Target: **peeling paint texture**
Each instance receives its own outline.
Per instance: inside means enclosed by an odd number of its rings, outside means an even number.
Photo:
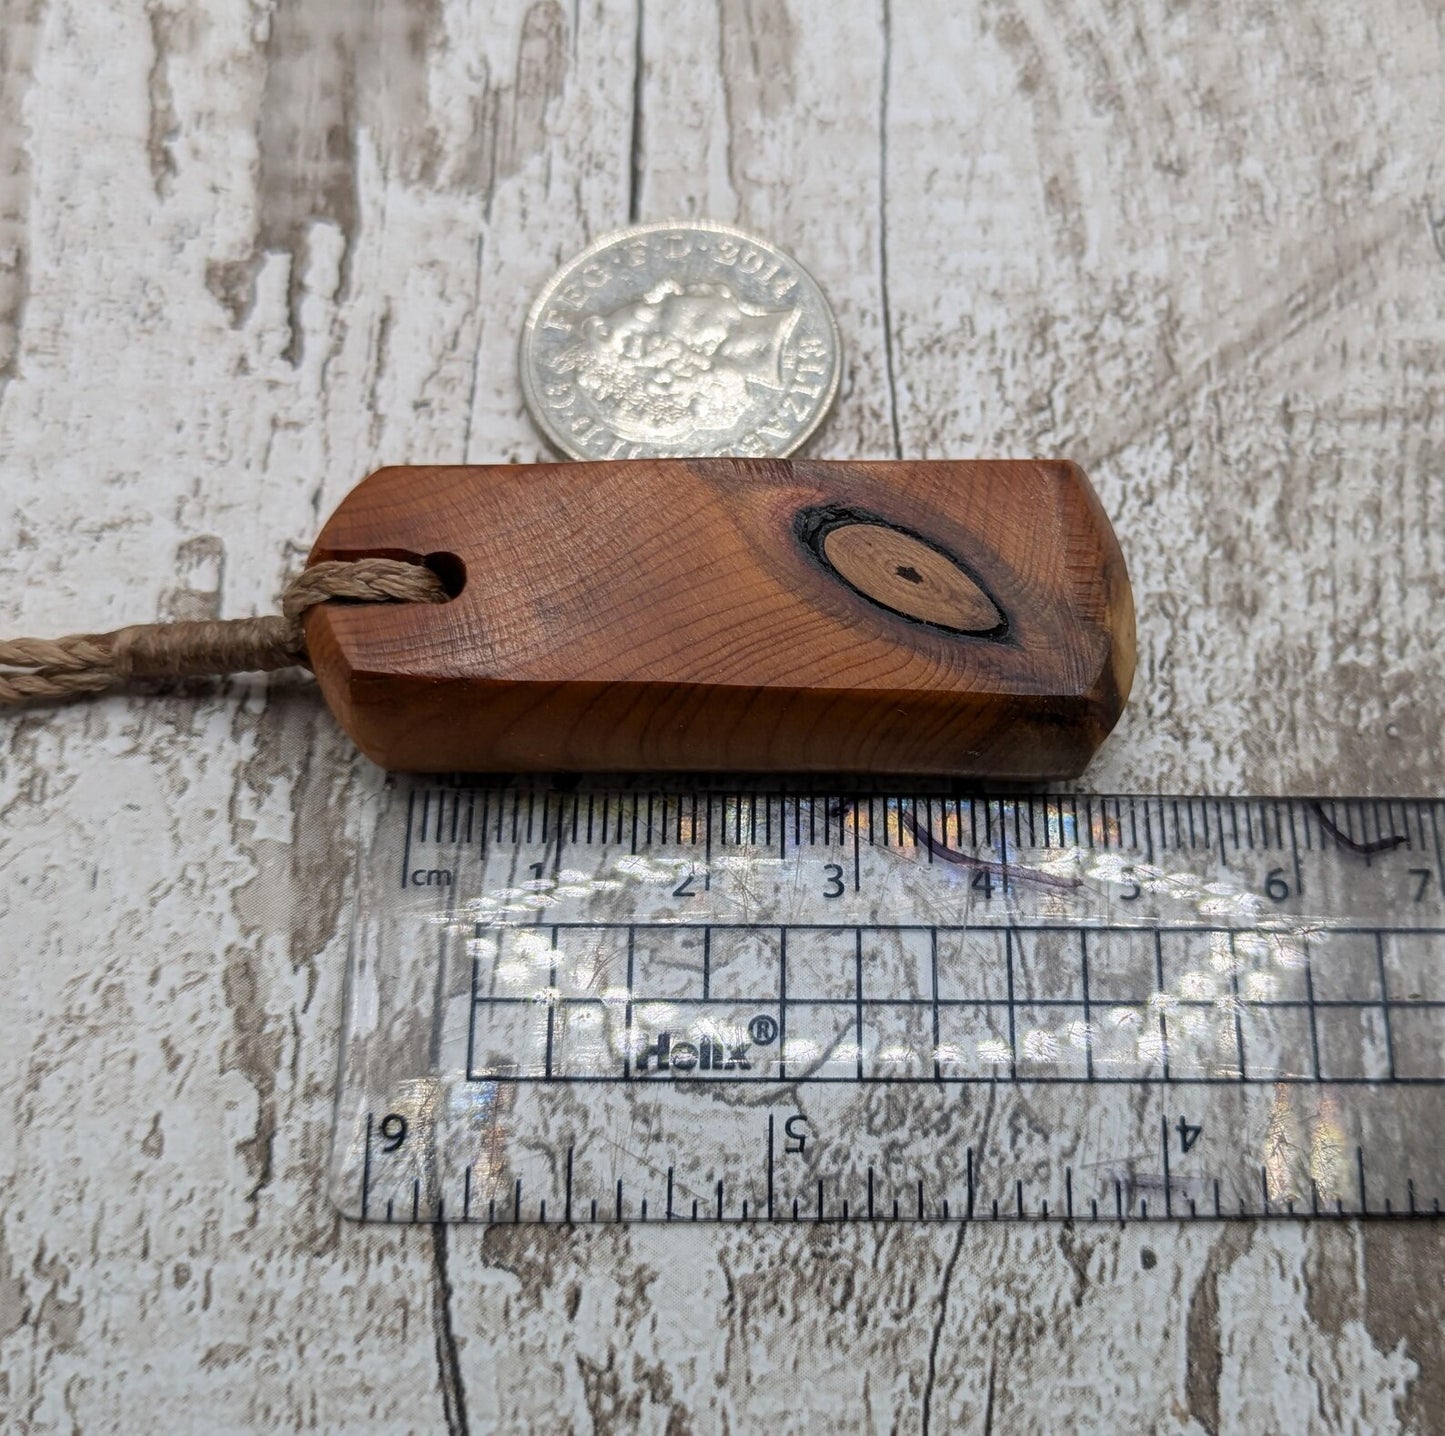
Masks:
[[[4,0],[0,5],[0,398],[7,382],[17,371],[19,359],[19,334],[27,295],[29,267],[27,223],[30,187],[29,152],[23,107],[31,79],[40,13],[40,0]]]
[[[630,216],[704,215],[758,228],[807,262],[835,302],[849,360],[841,400],[813,452],[839,457],[1065,454],[1089,466],[1120,532],[1137,588],[1141,646],[1135,703],[1088,779],[1098,789],[1439,793],[1445,783],[1445,400],[1445,33],[1436,4],[920,1],[686,0],[354,0],[0,0],[0,631],[50,633],[267,610],[324,515],[362,474],[386,462],[531,461],[544,456],[515,382],[515,340],[530,297],[562,258]],[[336,732],[303,674],[0,718],[0,1429],[248,1430],[1431,1432],[1445,1421],[1445,1231],[1391,1226],[743,1231],[387,1230],[340,1225],[323,1194],[354,849],[375,773]]]

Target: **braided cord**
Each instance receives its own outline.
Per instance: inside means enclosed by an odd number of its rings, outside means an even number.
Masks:
[[[324,561],[307,568],[285,589],[281,614],[256,618],[134,625],[103,634],[82,634],[52,639],[23,638],[0,641],[0,706],[56,701],[107,691],[136,679],[206,677],[245,671],[269,671],[307,662],[302,620],[312,606],[335,599],[363,602],[445,602],[449,596],[437,575],[419,563],[385,558],[366,558],[353,561]]]

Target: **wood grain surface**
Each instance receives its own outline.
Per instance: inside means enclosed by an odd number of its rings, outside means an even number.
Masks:
[[[1036,780],[1077,776],[1119,719],[1135,662],[1134,614],[1123,554],[1086,476],[1067,461],[882,462],[698,459],[500,466],[392,467],[370,476],[327,519],[309,561],[405,554],[450,577],[451,602],[440,605],[322,605],[307,618],[307,652],[329,706],[368,758],[392,770],[445,772],[654,771],[880,773]]]
[[[818,274],[837,310],[848,359],[840,402],[811,452],[844,459],[1070,455],[1089,469],[1128,555],[1141,621],[1136,697],[1087,780],[1098,789],[1440,793],[1445,771],[1439,636],[1445,589],[1445,160],[1445,21],[1433,0],[1245,5],[1229,0],[892,0],[855,4],[610,0],[208,0],[0,0],[0,626],[13,633],[88,631],[151,618],[264,612],[356,476],[386,463],[529,463],[545,457],[517,391],[516,336],[530,297],[564,257],[626,220],[704,214],[766,233]],[[299,675],[5,718],[0,734],[0,1427],[37,1431],[189,1430],[1364,1431],[1438,1431],[1445,1406],[1445,1228],[1363,1225],[1060,1230],[390,1232],[338,1224],[322,1192],[360,798],[378,781]]]

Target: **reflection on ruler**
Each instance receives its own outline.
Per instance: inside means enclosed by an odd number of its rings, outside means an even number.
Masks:
[[[561,1221],[1090,1219],[1437,1214],[1445,1167],[1432,1136],[1445,1118],[1445,923],[1438,801],[1025,797],[396,786],[385,792],[359,883],[333,1172],[336,1201],[349,1216],[385,1220]]]

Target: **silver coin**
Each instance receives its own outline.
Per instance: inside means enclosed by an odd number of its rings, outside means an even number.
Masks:
[[[794,259],[766,241],[721,223],[680,222],[638,226],[606,236],[564,265],[535,299],[521,337],[521,373],[525,398],[539,428],[558,449],[577,459],[728,455],[761,457],[790,455],[814,433],[837,394],[842,351],[832,311],[816,282]]]

